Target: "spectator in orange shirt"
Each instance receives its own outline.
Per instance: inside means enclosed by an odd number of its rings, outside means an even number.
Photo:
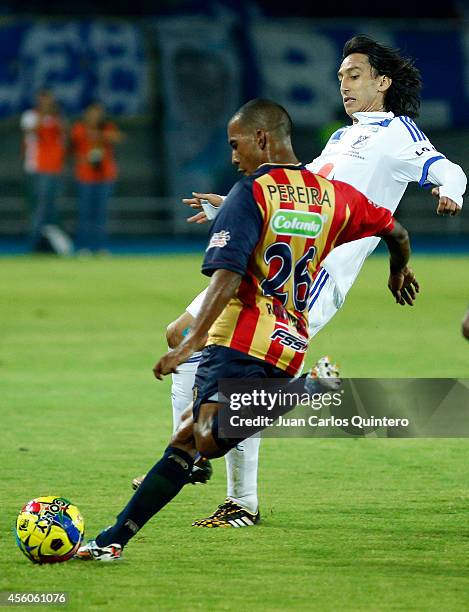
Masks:
[[[107,209],[109,199],[112,195],[117,175],[117,170],[114,154],[114,146],[122,141],[122,134],[115,124],[106,119],[104,105],[99,102],[93,102],[84,111],[83,120],[73,124],[71,135],[72,145],[75,162],[75,176],[78,186],[78,223],[76,241],[79,250],[97,252],[105,250]]]
[[[32,197],[31,250],[38,251],[45,227],[49,226],[56,226],[58,217],[56,203],[59,188],[64,165],[66,146],[66,133],[65,124],[59,113],[56,101],[53,94],[46,90],[42,90],[37,93],[36,104],[35,108],[26,111],[21,115],[20,124],[24,134],[23,141],[24,164],[25,172],[30,178]],[[55,232],[60,231],[55,227]]]

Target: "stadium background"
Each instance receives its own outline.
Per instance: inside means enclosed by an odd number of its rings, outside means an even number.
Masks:
[[[184,239],[171,244],[185,249],[189,240],[205,236],[206,228],[186,224],[187,211],[179,200],[193,190],[226,192],[236,179],[225,137],[226,120],[244,100],[258,96],[271,97],[289,108],[296,126],[294,142],[301,160],[309,161],[319,153],[331,130],[347,121],[338,92],[336,70],[344,41],[356,32],[366,32],[412,56],[421,70],[424,84],[420,127],[429,134],[435,146],[464,167],[468,168],[469,104],[469,3],[448,3],[434,10],[418,2],[409,7],[397,2],[406,20],[383,20],[383,10],[352,8],[340,20],[328,9],[287,8],[278,2],[166,2],[151,11],[152,3],[138,2],[129,16],[123,4],[112,5],[113,15],[105,15],[91,3],[69,4],[67,17],[58,2],[21,3],[23,14],[3,3],[4,16],[0,22],[0,48],[3,60],[0,70],[0,132],[2,140],[0,218],[0,246],[7,250],[24,250],[26,244],[19,239],[28,231],[28,218],[20,150],[19,113],[33,104],[35,91],[44,86],[53,89],[67,117],[73,120],[92,99],[101,99],[127,135],[127,140],[118,150],[120,176],[110,212],[111,247],[127,250],[157,250],[165,246],[165,237]],[[465,214],[457,219],[437,219],[431,199],[414,185],[408,191],[398,214],[415,238],[436,236],[452,249],[467,244],[469,221]],[[73,234],[76,216],[76,199],[70,163],[60,203],[64,227]]]
[[[224,499],[225,485],[223,462],[216,462],[214,479],[205,487],[189,487],[127,548],[124,562],[111,568],[70,562],[60,566],[34,567],[16,549],[11,527],[22,504],[35,496],[57,494],[70,498],[83,513],[89,538],[109,522],[130,495],[130,480],[150,466],[165,445],[171,428],[170,381],[155,383],[150,368],[165,349],[164,328],[207,282],[198,272],[206,228],[188,227],[180,197],[195,188],[225,191],[235,179],[225,141],[225,122],[240,102],[255,95],[269,95],[290,109],[296,122],[295,143],[303,160],[316,156],[336,121],[344,122],[335,74],[344,39],[361,31],[398,46],[415,58],[424,78],[424,100],[420,124],[437,148],[468,171],[469,28],[466,2],[446,2],[434,9],[420,2],[393,2],[393,20],[385,8],[352,6],[337,8],[266,3],[165,1],[150,11],[151,3],[133,0],[131,16],[126,2],[115,0],[108,15],[93,2],[68,3],[66,16],[62,2],[1,3],[0,46],[3,60],[0,66],[0,250],[5,256],[0,261],[0,467],[0,591],[69,591],[69,610],[377,610],[464,610],[469,609],[468,467],[466,439],[267,439],[262,444],[260,466],[261,526],[244,530],[194,530],[189,524],[210,512]],[[468,211],[453,219],[437,217],[431,195],[412,186],[400,208],[400,218],[410,228],[414,247],[413,264],[423,290],[414,309],[396,307],[386,290],[387,262],[381,253],[368,259],[345,305],[311,347],[308,363],[327,352],[340,362],[344,377],[467,377],[468,344],[460,335],[460,320],[467,305]],[[76,117],[89,99],[101,96],[128,137],[119,152],[121,176],[111,210],[111,250],[120,257],[62,258],[27,254],[25,233],[28,229],[20,155],[19,113],[31,104],[35,89],[51,85],[70,118]],[[61,204],[66,228],[73,233],[76,212],[70,168]]]

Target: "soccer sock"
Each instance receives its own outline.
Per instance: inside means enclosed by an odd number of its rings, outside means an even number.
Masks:
[[[257,480],[260,437],[251,437],[242,442],[225,455],[227,474],[227,497],[248,510],[253,513],[257,512],[258,508]]]
[[[145,525],[148,520],[158,512],[175,497],[187,482],[193,466],[193,458],[187,453],[177,448],[169,446],[165,451],[163,456],[148,473],[140,486],[132,497],[127,505],[117,517],[115,525],[99,534],[95,541],[100,547],[115,543],[125,546],[130,539]]]
[[[179,365],[177,372],[172,374],[172,383],[171,394],[173,417],[173,432],[176,430],[180,422],[182,413],[187,409],[193,398],[193,394],[192,390],[194,385],[195,375],[201,356],[201,352],[197,352],[193,354],[189,360]]]

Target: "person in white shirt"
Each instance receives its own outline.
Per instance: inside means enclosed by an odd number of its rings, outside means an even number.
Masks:
[[[432,192],[438,199],[437,213],[443,215],[457,215],[461,209],[466,185],[466,177],[462,169],[436,150],[414,121],[419,109],[421,84],[420,74],[411,61],[401,56],[398,51],[381,44],[366,36],[356,36],[346,42],[338,76],[345,111],[353,123],[336,131],[330,138],[322,153],[307,166],[312,171],[325,177],[346,182],[361,191],[371,200],[393,211],[397,208],[409,182],[417,182],[422,186],[436,185]],[[319,270],[311,287],[309,307],[310,337],[316,335],[341,307],[366,258],[377,246],[379,238],[366,238],[337,247],[328,256]],[[250,438],[226,455],[228,490],[227,500],[210,517],[196,521],[193,525],[206,527],[231,526],[230,516],[243,510],[251,517],[258,515],[257,476],[259,438]],[[183,364],[173,378],[173,408],[190,403],[192,384],[199,359],[195,354],[188,363]],[[176,346],[196,315],[204,296],[202,292],[188,307],[185,313],[167,328],[170,346]],[[210,203],[188,221],[202,223],[214,215],[224,198],[214,194],[193,193],[194,197],[183,201],[194,209],[201,209],[203,199]]]
[[[36,106],[22,113],[20,120],[20,124],[23,134],[23,145],[24,167],[30,192],[32,213],[30,239],[30,247],[33,252],[41,249],[41,243],[45,237],[54,249],[61,254],[70,254],[71,248],[69,238],[58,226],[57,198],[61,187],[66,151],[66,124],[59,111],[54,95],[49,90],[40,90],[36,97]]]
[[[409,60],[402,59],[396,52],[364,36],[357,36],[348,41],[344,48],[344,58],[338,73],[341,94],[346,112],[352,119],[352,125],[339,129],[333,134],[320,156],[306,166],[313,172],[351,184],[372,200],[394,212],[403,196],[409,182],[418,182],[420,186],[438,185],[434,192],[439,198],[437,213],[456,215],[462,206],[466,180],[463,170],[437,151],[413,120],[417,113],[419,104],[420,80],[419,73]],[[325,260],[312,288],[310,300],[310,333],[313,337],[334,315],[342,305],[366,258],[376,247],[379,241],[372,238],[357,241],[334,250]]]

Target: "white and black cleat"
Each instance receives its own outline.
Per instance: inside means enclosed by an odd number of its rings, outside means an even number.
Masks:
[[[120,560],[122,557],[122,553],[123,549],[121,545],[116,543],[102,547],[98,546],[95,540],[91,540],[79,548],[75,555],[75,559],[86,560],[90,560],[106,562],[111,562]]]

